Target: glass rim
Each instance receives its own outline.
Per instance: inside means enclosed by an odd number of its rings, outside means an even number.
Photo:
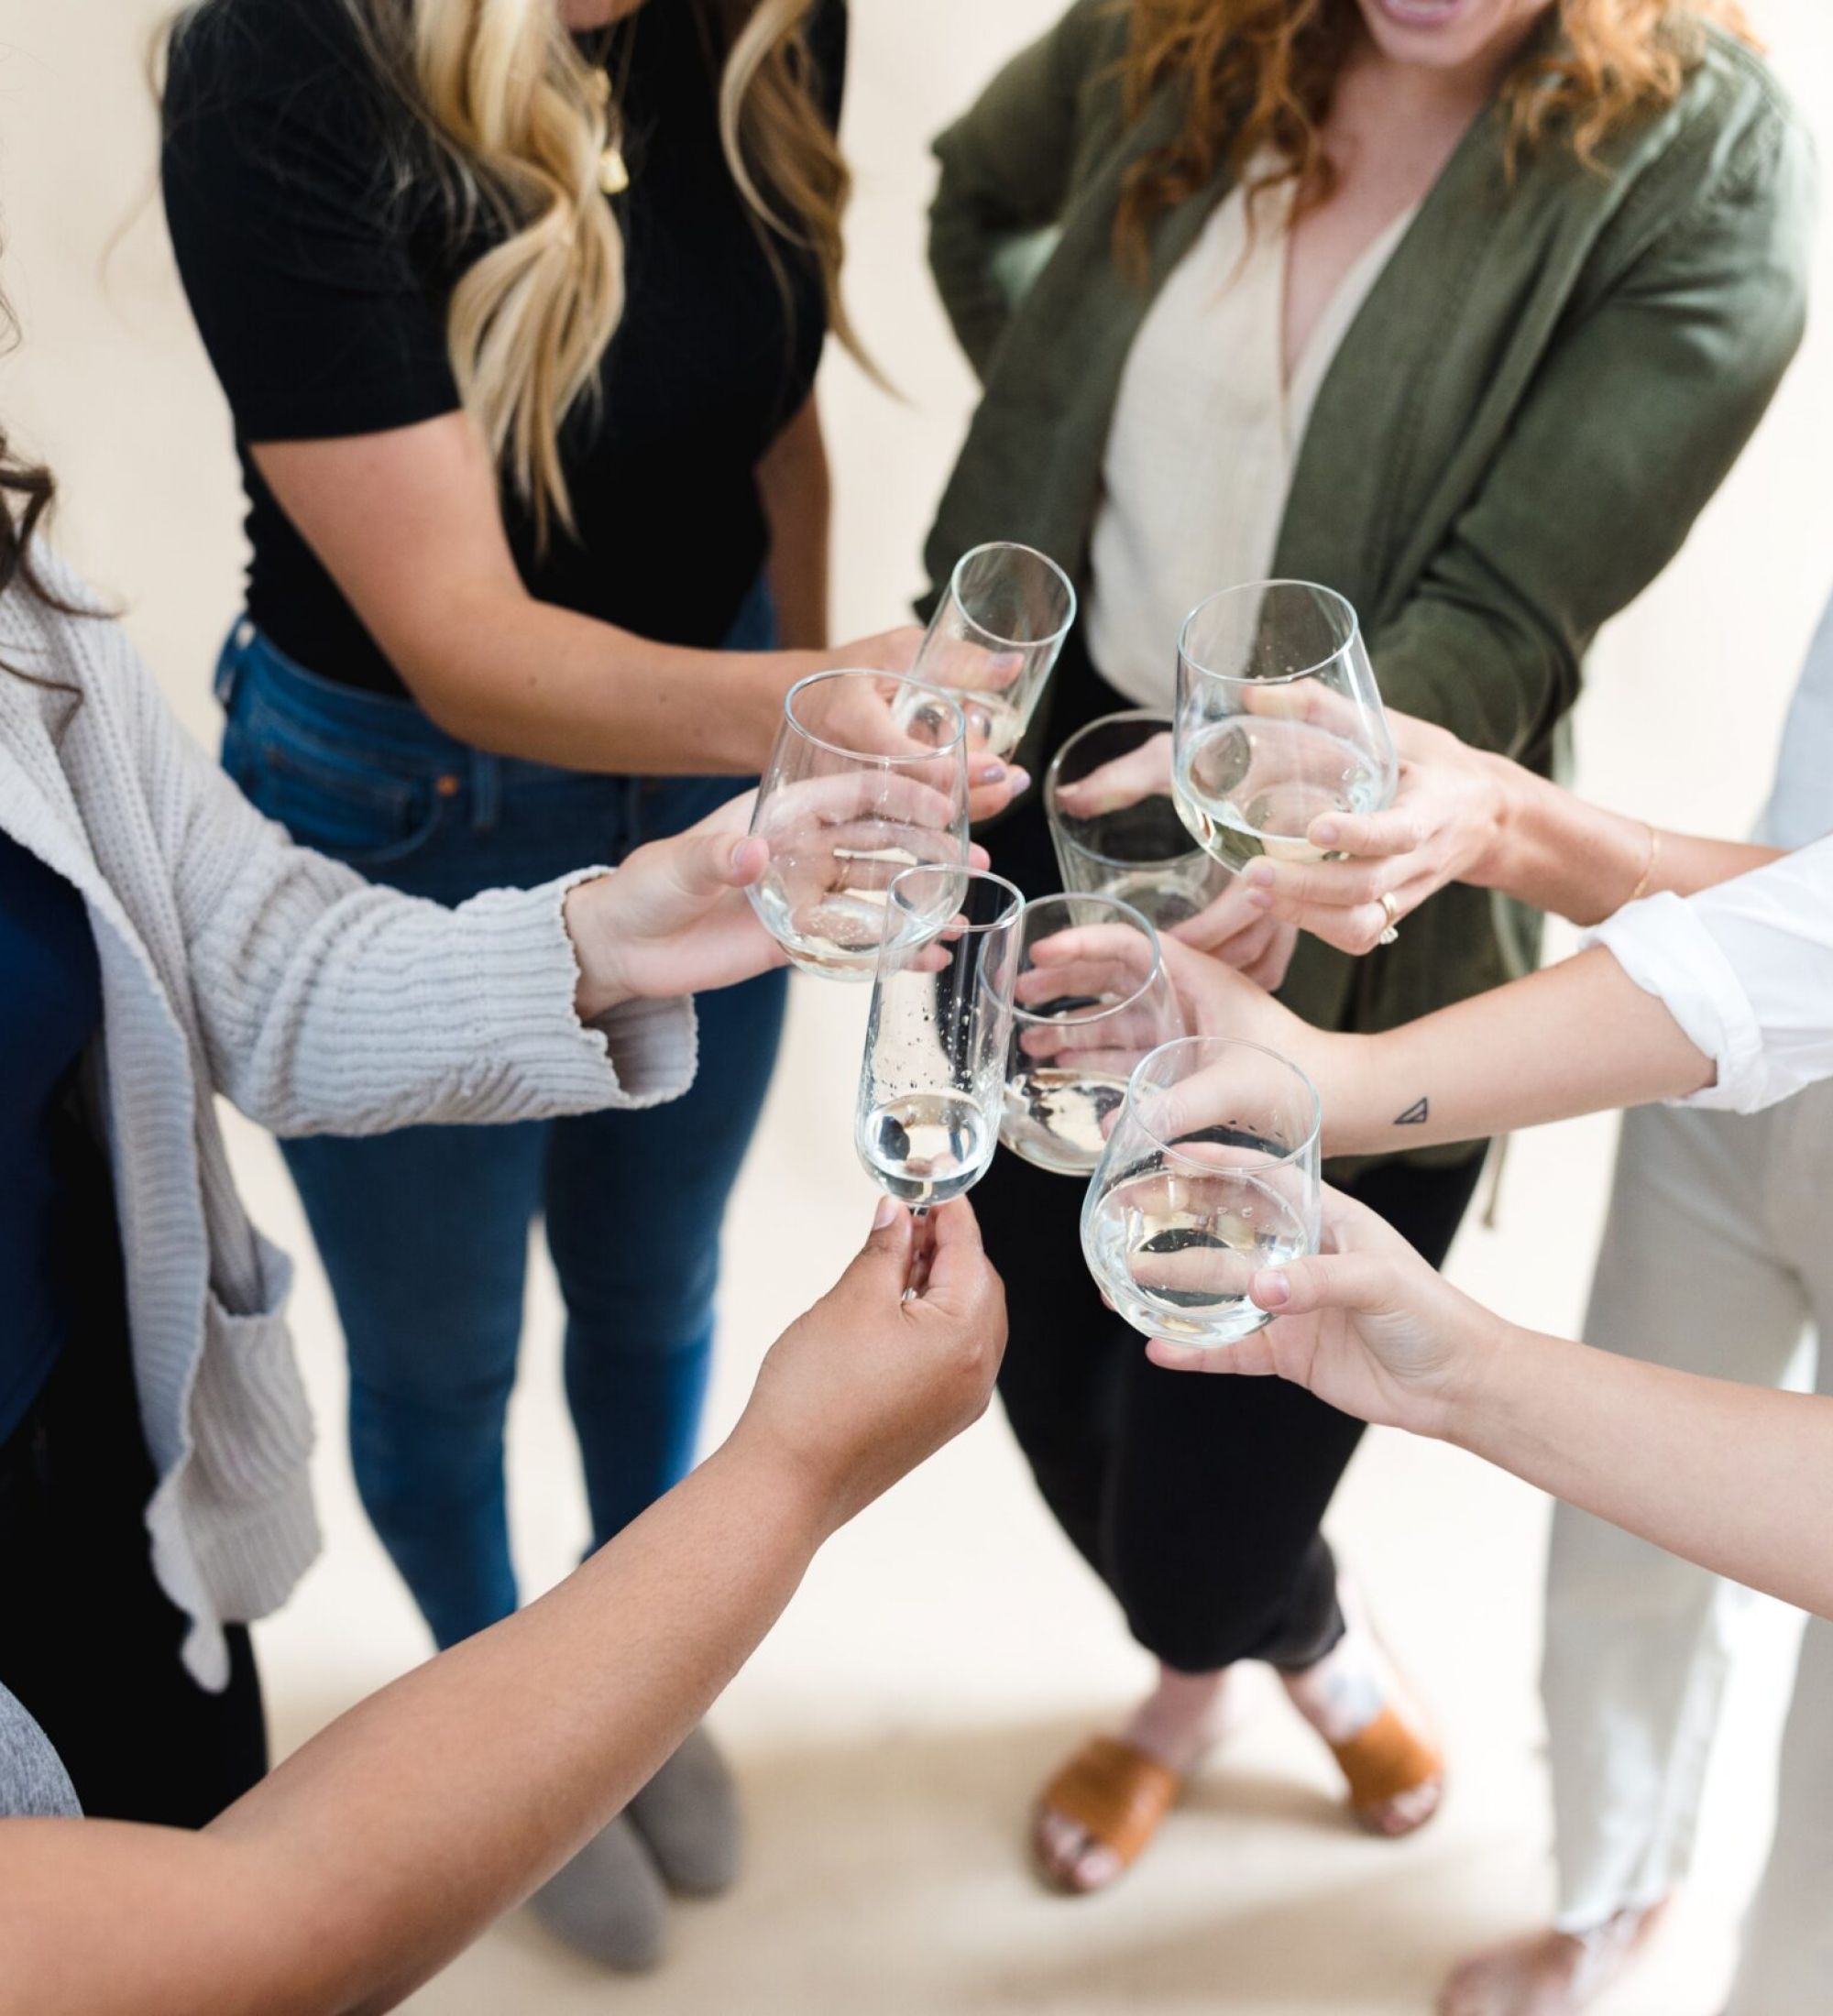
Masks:
[[[1073,582],[1059,564],[1041,550],[1017,541],[988,541],[969,549],[960,555],[950,573],[947,600],[951,598],[964,621],[977,633],[979,638],[1007,651],[1036,652],[1060,646],[1075,622],[1079,603]],[[968,609],[960,593],[960,579],[963,568],[979,555],[998,551],[1019,552],[1042,563],[1061,582],[1069,602],[1062,622],[1044,637],[1027,640],[1004,637],[983,623]]]
[[[1238,584],[1212,592],[1188,612],[1179,630],[1178,661],[1203,677],[1235,686],[1277,686],[1316,676],[1352,648],[1361,637],[1359,617],[1353,604],[1338,591],[1317,583],[1292,577],[1279,577],[1262,581]],[[1334,650],[1312,664],[1280,674],[1249,674],[1224,673],[1204,664],[1191,652],[1189,641],[1191,627],[1202,614],[1224,599],[1241,595],[1299,587],[1334,605],[1348,616],[1347,633]]]
[[[1168,733],[1175,733],[1176,721],[1173,714],[1152,708],[1121,710],[1094,718],[1073,732],[1058,749],[1046,771],[1041,792],[1047,820],[1053,833],[1081,856],[1104,867],[1140,871],[1172,869],[1193,859],[1212,860],[1205,849],[1195,844],[1174,855],[1162,857],[1118,857],[1106,854],[1067,830],[1057,803],[1060,767],[1064,757],[1080,740],[1098,729],[1124,722],[1148,721],[1159,723]],[[1163,795],[1169,799],[1169,784]]]
[[[1096,903],[1125,914],[1122,921],[1139,930],[1147,938],[1152,953],[1152,968],[1136,987],[1123,999],[1096,1008],[1050,1015],[1038,1014],[1023,1007],[1014,999],[1013,1018],[1035,1026],[1061,1025],[1089,1026],[1136,1005],[1165,971],[1158,932],[1145,914],[1124,899],[1092,892],[1062,892],[1026,901],[1020,926],[1031,912],[1053,904]]]
[[[982,923],[968,921],[953,930],[954,937],[986,935],[1007,926],[1023,914],[1026,899],[1015,882],[991,870],[974,870],[964,861],[960,863],[918,862],[900,871],[886,886],[885,915],[888,922],[895,906],[900,906],[904,916],[916,915],[907,898],[899,897],[899,885],[913,878],[928,874],[949,874],[968,882],[993,883],[1004,891],[1009,900],[995,917]],[[883,941],[888,945],[892,936],[887,929]]]
[[[1137,1103],[1141,1077],[1155,1061],[1171,1050],[1197,1048],[1253,1052],[1282,1067],[1301,1086],[1310,1107],[1311,1123],[1303,1137],[1290,1148],[1277,1155],[1267,1155],[1244,1167],[1251,1170],[1273,1169],[1294,1164],[1320,1144],[1322,1119],[1321,1099],[1309,1075],[1292,1060],[1268,1046],[1239,1038],[1189,1035],[1169,1039],[1141,1058],[1128,1077],[1125,1112],[1156,1148],[1184,1165],[1213,1175],[1213,1166],[1165,1140],[1141,1117]],[[1154,1088],[1169,1091],[1170,1087]]]
[[[785,695],[783,706],[785,722],[801,740],[816,747],[855,762],[884,767],[909,765],[931,761],[949,755],[965,744],[968,725],[958,702],[949,691],[903,674],[896,674],[868,667],[831,667],[807,675],[794,683]],[[955,732],[947,742],[906,755],[858,750],[827,740],[796,717],[795,703],[805,689],[842,677],[887,680],[928,695],[947,707],[954,718]]]

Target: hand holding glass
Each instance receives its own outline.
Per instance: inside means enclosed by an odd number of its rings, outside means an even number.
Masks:
[[[1230,882],[1229,871],[1200,847],[1193,847],[1172,798],[1172,717],[1144,710],[1110,715],[1088,724],[1059,747],[1046,774],[1042,798],[1065,890],[1114,897],[1134,905],[1162,931],[1200,915]]]
[[[912,677],[949,692],[964,712],[972,746],[996,757],[1010,753],[1023,737],[1076,615],[1076,596],[1068,576],[1047,555],[1016,542],[993,542],[972,549],[959,560],[912,667]]]
[[[1027,902],[1021,922],[1010,1063],[1000,1137],[1005,1146],[1036,1166],[1054,1172],[1087,1176],[1102,1157],[1107,1122],[1124,1105],[1129,1072],[1143,1055],[1184,1031],[1183,1020],[1151,924],[1138,911],[1113,898],[1068,893]]]
[[[1023,896],[1012,883],[990,873],[940,867],[906,870],[890,884],[858,1092],[855,1140],[862,1165],[882,1189],[921,1211],[966,1192],[985,1171],[996,1145],[1010,1034]]]
[[[1084,1256],[1099,1287],[1124,1320],[1144,1334],[1209,1345],[1234,1342],[1270,1320],[1246,1292],[1255,1272],[1316,1251],[1320,1228],[1319,1104],[1308,1079],[1287,1060],[1256,1046],[1219,1038],[1184,1037],[1164,1045],[1138,1063],[1084,1203],[1081,1225]]]
[[[1340,595],[1312,584],[1279,580],[1226,589],[1200,604],[1185,620],[1179,646],[1173,763],[1176,808],[1192,837],[1228,868],[1237,871],[1262,854],[1279,860],[1316,861],[1329,857],[1330,848],[1312,836],[1314,823],[1334,813],[1367,813],[1391,804],[1399,773],[1395,751],[1355,610]]]
[[[796,966],[833,977],[865,980],[876,970],[889,885],[899,871],[921,864],[964,865],[969,854],[967,735],[960,711],[946,695],[894,675],[866,671],[833,671],[797,682],[785,698],[785,718],[758,792],[750,830],[769,842],[771,862],[749,894],[762,922]]]

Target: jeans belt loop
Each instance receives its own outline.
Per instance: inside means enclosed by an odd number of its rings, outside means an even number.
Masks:
[[[252,620],[245,615],[235,624],[219,654],[214,684],[214,695],[225,714],[232,709],[245,667],[246,655],[258,633]]]

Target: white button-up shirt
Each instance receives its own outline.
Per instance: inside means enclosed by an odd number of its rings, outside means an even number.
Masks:
[[[1797,849],[1780,860],[1685,899],[1664,892],[1628,906],[1586,936],[1586,943],[1605,945],[1640,987],[1659,996],[1692,1043],[1717,1064],[1716,1082],[1683,1103],[1753,1112],[1833,1074],[1833,604],[1829,604],[1809,654],[1786,722],[1774,787],[1757,832],[1767,844]]]

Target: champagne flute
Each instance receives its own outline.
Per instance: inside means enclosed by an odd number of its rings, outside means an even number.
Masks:
[[[1102,1158],[1107,1121],[1124,1104],[1130,1070],[1142,1056],[1185,1031],[1182,1016],[1162,961],[1157,933],[1146,916],[1125,902],[1101,895],[1066,894],[1027,901],[1021,920],[1011,1060],[1005,1087],[1001,1139],[1006,1147],[1044,1170],[1087,1177]]]
[[[1222,893],[1230,871],[1200,847],[1193,847],[1172,799],[1172,716],[1147,710],[1127,710],[1093,720],[1067,740],[1053,757],[1044,781],[1042,800],[1065,890],[1110,896],[1132,904],[1162,931],[1197,915]]]
[[[759,918],[797,967],[833,978],[868,980],[876,969],[889,886],[900,871],[920,864],[965,865],[969,853],[967,730],[960,710],[946,694],[907,679],[872,671],[839,670],[814,674],[791,687],[770,760],[759,787],[750,829],[771,845],[771,863],[748,893]],[[945,911],[928,921],[930,937],[947,918]]]
[[[913,676],[947,691],[961,706],[972,743],[996,756],[1007,755],[1021,740],[1074,619],[1078,598],[1065,572],[1044,553],[1016,542],[1000,542],[974,547],[958,561],[912,668]]]
[[[1098,1285],[1125,1322],[1145,1334],[1207,1344],[1235,1342],[1270,1320],[1246,1292],[1254,1273],[1316,1251],[1321,1232],[1320,1112],[1316,1093],[1302,1072],[1270,1050],[1228,1039],[1183,1036],[1142,1058],[1130,1077],[1125,1103],[1087,1192],[1081,1221],[1084,1256]]]
[[[990,873],[952,867],[918,867],[897,875],[889,892],[859,1086],[854,1144],[867,1173],[888,1194],[913,1206],[917,1214],[965,1192],[983,1174],[994,1153],[1011,1029],[1022,894],[1011,882]]]
[[[1186,619],[1180,638],[1173,757],[1174,798],[1180,816],[1194,838],[1228,869],[1237,871],[1263,853],[1278,860],[1317,861],[1326,855],[1308,838],[1312,822],[1329,813],[1367,813],[1391,804],[1399,777],[1397,756],[1355,609],[1341,595],[1308,582],[1273,581],[1224,589],[1198,605]]]

